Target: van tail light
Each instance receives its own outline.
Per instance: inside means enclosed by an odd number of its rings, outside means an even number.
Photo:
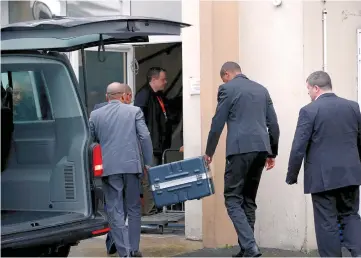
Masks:
[[[93,164],[92,162],[93,167],[93,171],[94,177],[101,177],[103,173],[103,169],[102,156],[101,148],[99,144],[96,144],[94,147],[92,152],[93,156]]]
[[[98,235],[102,235],[108,233],[110,230],[110,228],[108,227],[103,229],[97,230],[92,231],[92,233],[94,236]]]

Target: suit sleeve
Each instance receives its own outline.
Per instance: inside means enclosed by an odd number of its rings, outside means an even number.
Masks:
[[[218,102],[215,114],[213,118],[212,117],[212,122],[210,130],[208,137],[206,149],[206,155],[210,157],[214,155],[220,136],[223,130],[225,124],[228,118],[229,111],[230,107],[230,100],[227,94],[225,89],[222,85],[220,88],[219,86],[218,97]]]
[[[271,157],[275,158],[278,154],[278,146],[280,134],[279,126],[277,117],[273,104],[273,102],[270,96],[268,90],[267,93],[267,103],[266,120],[269,136],[272,154],[268,155]]]
[[[299,116],[295,133],[290,154],[286,182],[290,182],[294,181],[297,182],[298,175],[304,158],[306,154],[306,150],[312,135],[313,127],[313,120],[308,112],[303,108],[299,111]]]
[[[93,141],[98,142],[99,142],[98,139],[96,132],[94,121],[94,117],[93,112],[91,112],[89,120],[89,126],[90,134],[93,140]]]
[[[358,135],[357,142],[358,150],[360,159],[361,161],[361,117],[360,108],[358,104],[358,103],[355,102],[355,109],[358,125]]]
[[[146,124],[145,123],[143,112],[139,108],[136,114],[136,126],[137,134],[143,156],[144,162],[145,165],[152,166],[153,160],[153,148],[151,139],[149,131]]]

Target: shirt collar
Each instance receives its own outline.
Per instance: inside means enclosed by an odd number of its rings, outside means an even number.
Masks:
[[[332,92],[325,92],[321,94],[315,98],[316,101],[319,97],[324,95],[327,94],[327,95],[330,94],[331,95],[335,93]]]
[[[119,100],[110,100],[109,103],[121,103],[121,101]]]

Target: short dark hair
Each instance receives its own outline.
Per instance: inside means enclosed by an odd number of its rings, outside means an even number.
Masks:
[[[151,82],[152,78],[155,77],[157,78],[161,72],[165,72],[167,71],[163,68],[159,67],[152,67],[148,70],[147,75],[147,81],[150,82]]]
[[[322,89],[332,89],[332,82],[330,77],[329,74],[323,71],[317,71],[312,73],[308,76],[308,77],[306,81],[310,86],[316,86],[316,85]]]
[[[227,61],[229,62],[225,62],[222,66],[220,72],[220,76],[223,77],[227,71],[234,71],[241,72],[241,68],[238,63],[231,61]]]

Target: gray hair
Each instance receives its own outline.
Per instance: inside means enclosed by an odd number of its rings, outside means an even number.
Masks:
[[[231,61],[227,61],[229,62],[224,63],[221,68],[220,72],[220,76],[223,77],[227,71],[237,72],[241,72],[241,68],[240,68],[239,64],[236,64],[238,63]]]
[[[322,89],[332,89],[332,82],[330,77],[329,74],[323,71],[318,71],[311,73],[308,77],[306,81],[310,86],[317,86]]]

